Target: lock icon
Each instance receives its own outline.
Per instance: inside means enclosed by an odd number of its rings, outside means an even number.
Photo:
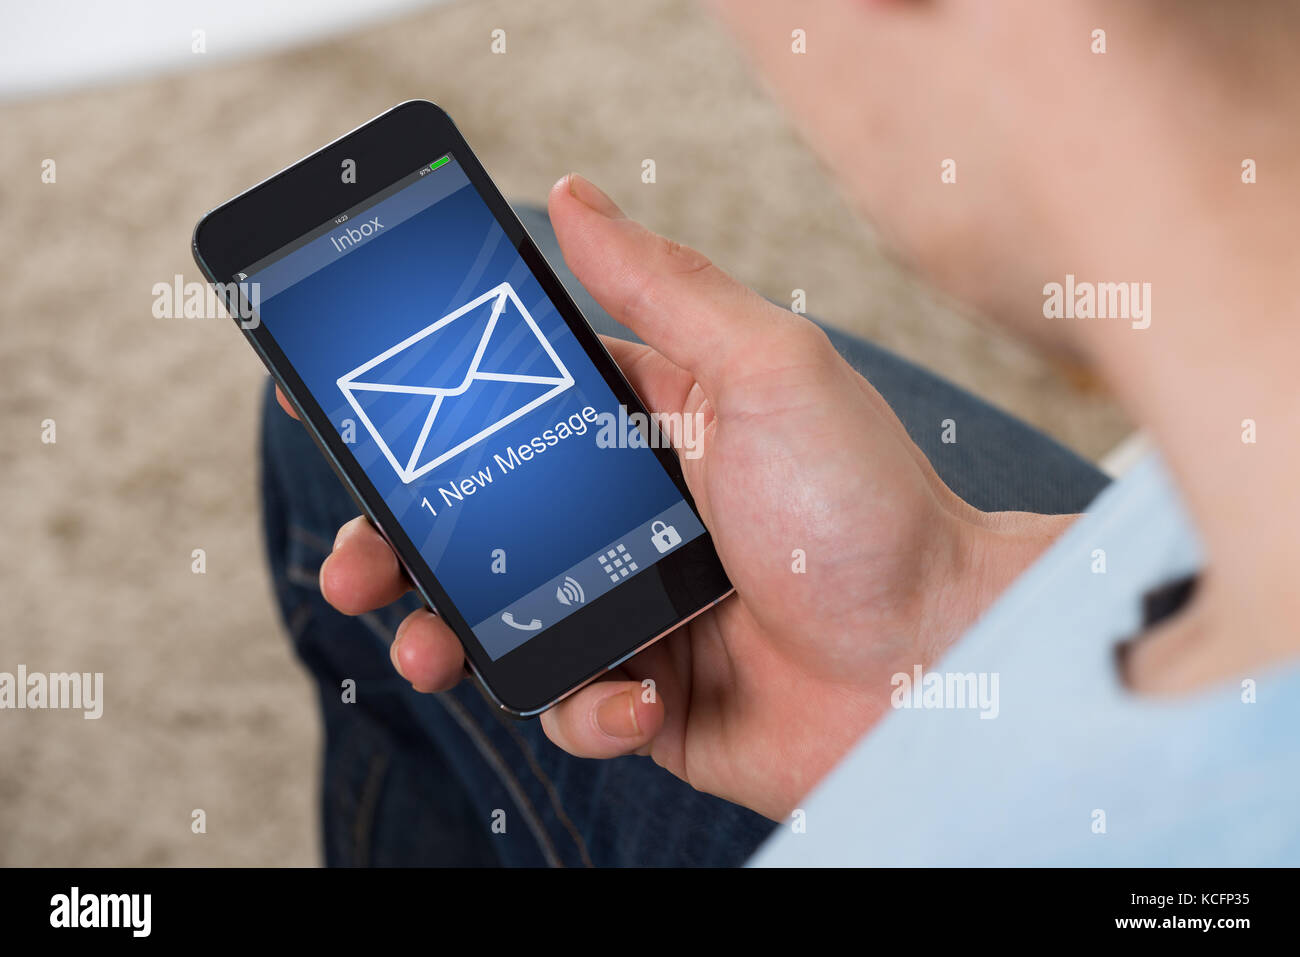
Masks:
[[[682,538],[673,525],[668,525],[662,521],[656,521],[651,525],[652,543],[659,553],[664,553],[680,543]]]

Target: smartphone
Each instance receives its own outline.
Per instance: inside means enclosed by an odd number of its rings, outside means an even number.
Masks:
[[[723,599],[732,589],[686,485],[677,456],[445,111],[426,101],[404,102],[206,214],[193,231],[193,256],[365,515],[388,541],[424,602],[450,626],[464,647],[468,668],[500,708],[519,717],[534,716]]]

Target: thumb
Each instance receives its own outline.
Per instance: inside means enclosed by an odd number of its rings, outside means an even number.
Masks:
[[[591,683],[541,715],[544,732],[557,746],[578,757],[606,759],[632,753],[649,745],[662,728],[665,714],[663,700],[648,702],[641,695],[641,684],[633,681],[610,679]]]
[[[576,277],[609,314],[676,365],[691,372],[707,390],[720,386],[729,369],[741,361],[752,371],[760,342],[771,342],[771,333],[785,327],[795,318],[728,276],[697,251],[661,237],[626,217],[606,194],[577,174],[569,174],[552,188],[547,207],[566,261]]]

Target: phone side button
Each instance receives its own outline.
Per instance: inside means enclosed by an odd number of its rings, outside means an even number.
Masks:
[[[609,671],[615,669],[635,655],[638,651],[634,651],[625,655],[608,666],[606,670]]]

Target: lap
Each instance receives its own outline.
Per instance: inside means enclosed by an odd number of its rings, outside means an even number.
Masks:
[[[748,858],[775,825],[750,811],[695,791],[642,756],[600,762],[572,758],[548,742],[537,721],[517,722],[492,706],[469,680],[444,695],[418,695],[390,666],[387,650],[398,621],[418,604],[414,596],[359,619],[333,612],[318,594],[317,572],[339,526],[357,510],[302,426],[280,412],[268,387],[263,416],[263,496],[267,545],[277,596],[297,651],[319,685],[326,735],[323,812],[327,864],[736,865]],[[1106,482],[1103,474],[1047,437],[918,367],[864,341],[828,329],[836,348],[881,392],[950,487],[979,508],[1055,512],[1080,511]],[[588,295],[564,266],[544,211],[521,208],[520,217],[598,332],[630,338]],[[958,423],[960,442],[943,444],[940,424],[949,417]]]

